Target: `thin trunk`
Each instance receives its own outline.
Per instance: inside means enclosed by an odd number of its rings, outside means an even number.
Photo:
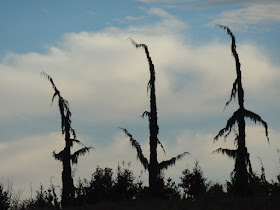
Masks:
[[[62,163],[63,164],[62,179],[62,207],[64,208],[68,206],[71,206],[71,201],[74,199],[75,191],[72,175],[71,162],[71,148],[72,144],[70,140],[70,126],[68,116],[68,114],[65,118],[64,116],[65,122],[65,141],[66,145],[64,149],[64,155]]]
[[[235,172],[234,176],[235,186],[235,192],[236,194],[244,196],[248,194],[248,185],[249,175],[247,169],[246,159],[247,155],[247,151],[245,137],[245,121],[243,116],[241,116],[241,117],[238,121],[238,128],[239,132],[238,143],[237,153],[235,165]]]
[[[149,164],[147,158],[144,157],[142,150],[138,142],[134,139],[130,133],[128,133],[126,129],[122,128],[122,129],[127,136],[130,137],[130,141],[133,147],[135,147],[137,152],[137,156],[146,170],[147,168],[149,172],[149,189],[151,196],[156,197],[160,196],[161,191],[163,184],[160,174],[161,171],[175,164],[176,161],[180,159],[189,153],[185,152],[175,157],[174,157],[167,161],[163,161],[160,163],[158,163],[157,156],[157,144],[160,144],[164,151],[164,148],[158,139],[158,135],[159,129],[157,119],[158,121],[157,114],[156,98],[155,89],[155,72],[153,63],[149,54],[148,47],[144,44],[138,44],[131,39],[132,44],[137,48],[144,48],[147,59],[149,64],[150,78],[149,83],[148,81],[147,91],[150,91],[150,111],[145,111],[141,117],[148,116],[149,120],[150,142],[149,140],[150,148],[150,159]]]
[[[158,165],[157,155],[158,133],[159,129],[157,119],[157,108],[156,104],[155,83],[155,73],[154,66],[150,57],[149,54],[147,47],[145,47],[145,50],[146,54],[149,64],[150,76],[150,80],[148,85],[150,86],[150,115],[149,120],[150,142],[150,154],[149,175],[149,186],[152,194],[156,195],[159,188],[158,183],[159,185],[159,179],[160,173]]]
[[[246,162],[248,151],[247,152],[246,142],[245,138],[246,140],[245,125],[246,127],[244,112],[245,111],[244,104],[244,91],[242,85],[241,65],[239,61],[239,57],[236,51],[235,38],[234,36],[232,39],[232,52],[236,62],[237,82],[238,97],[239,109],[240,109],[242,114],[238,120],[238,144],[236,161],[235,166],[236,193],[239,195],[243,195],[243,196],[248,194],[248,188],[249,174],[247,170],[247,166]]]

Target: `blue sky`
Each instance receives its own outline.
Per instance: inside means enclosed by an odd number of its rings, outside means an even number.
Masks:
[[[69,102],[72,113],[73,126],[78,136],[86,145],[95,147],[95,151],[80,159],[75,178],[90,178],[96,166],[117,168],[118,161],[130,162],[137,177],[142,169],[128,140],[117,128],[126,127],[142,145],[144,152],[148,157],[148,121],[139,117],[150,106],[146,91],[146,85],[149,79],[147,62],[143,51],[135,49],[128,40],[129,36],[139,43],[144,43],[148,45],[156,70],[156,85],[160,133],[159,137],[166,148],[166,155],[159,151],[159,160],[168,159],[187,150],[192,154],[165,172],[166,177],[170,176],[177,181],[183,169],[193,166],[195,160],[199,161],[206,176],[215,182],[225,182],[234,166],[233,161],[220,155],[208,155],[215,149],[221,147],[234,148],[233,142],[234,136],[229,136],[226,142],[221,139],[213,145],[213,137],[225,126],[226,121],[237,108],[237,103],[233,102],[223,111],[225,103],[229,100],[232,84],[235,78],[234,60],[231,55],[230,48],[231,40],[224,31],[218,29],[215,24],[223,24],[229,26],[235,34],[242,68],[246,108],[261,115],[268,124],[271,143],[267,144],[263,127],[247,121],[247,144],[254,170],[260,172],[258,157],[262,158],[269,179],[274,179],[280,170],[276,149],[280,148],[279,115],[280,100],[279,87],[280,70],[279,66],[280,4],[277,0],[270,0],[263,3],[257,0],[237,1],[229,0],[225,1],[159,0],[85,1],[30,1],[0,1],[0,92],[1,96],[0,125],[0,172],[2,181],[10,179],[18,189],[23,189],[29,196],[30,181],[35,187],[42,183],[48,186],[51,176],[56,184],[60,184],[61,164],[50,157],[53,150],[60,151],[63,147],[63,138],[60,133],[60,118],[56,103],[51,107],[52,88],[47,80],[39,75],[42,70],[52,76],[62,94]],[[142,178],[147,179],[147,171]]]

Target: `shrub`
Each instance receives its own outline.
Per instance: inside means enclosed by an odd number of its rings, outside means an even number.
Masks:
[[[0,184],[0,208],[1,210],[5,210],[9,209],[10,205],[10,199],[11,201],[10,194],[8,191],[4,190],[4,188],[2,184]]]
[[[203,172],[200,166],[199,165],[198,161],[196,161],[192,173],[189,169],[185,169],[182,173],[183,175],[184,176],[180,177],[181,181],[182,182],[178,185],[183,188],[184,194],[183,193],[183,198],[192,199],[196,199],[200,198],[205,194],[207,189],[209,185],[210,184],[206,182],[206,178],[204,177]]]

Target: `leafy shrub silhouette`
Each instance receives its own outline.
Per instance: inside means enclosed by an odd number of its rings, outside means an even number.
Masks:
[[[114,185],[114,189],[116,194],[116,199],[131,199],[136,198],[136,197],[138,193],[141,188],[141,184],[136,184],[135,182],[135,178],[133,174],[133,171],[128,168],[125,168],[125,165],[123,161],[122,166],[118,165],[117,172],[117,176]],[[128,163],[129,168],[130,167],[130,163]]]
[[[11,197],[10,192],[9,192],[6,190],[4,190],[3,184],[0,184],[0,209],[3,210],[8,210],[10,206],[11,201]]]
[[[209,185],[209,183],[207,183],[207,179],[204,177],[203,172],[197,160],[193,169],[191,172],[189,169],[185,169],[182,173],[182,175],[184,176],[180,177],[181,181],[179,185],[179,186],[183,188],[184,193],[183,197],[189,199],[193,200],[198,199],[204,196],[206,192]]]
[[[177,184],[169,177],[164,183],[164,185],[162,195],[161,197],[164,199],[173,200],[173,199],[176,200],[181,199],[182,195],[181,197],[180,186]]]
[[[95,171],[92,175],[92,178],[90,182],[88,187],[86,187],[86,197],[87,201],[86,202],[90,204],[98,202],[104,200],[109,200],[112,198],[113,184],[114,186],[113,174],[112,169],[108,168],[101,169],[98,165]]]
[[[44,189],[43,185],[40,185],[40,188],[36,192],[35,198],[31,198],[23,201],[19,206],[20,207],[14,208],[17,209],[22,210],[41,209],[60,209],[60,204],[58,201],[58,199],[54,189],[54,185],[52,183],[51,186],[47,189],[49,190],[44,190]]]
[[[110,201],[119,200],[126,200],[139,198],[143,196],[143,185],[142,187],[143,182],[140,180],[136,181],[135,175],[134,177],[133,172],[130,168],[130,162],[127,169],[124,162],[122,162],[122,165],[118,165],[116,172],[116,176],[114,179],[114,174],[112,169],[105,167],[104,169],[97,166],[96,170],[92,175],[91,181],[84,180],[82,185],[85,190],[84,197],[84,202],[88,204],[94,204],[98,202]]]
[[[216,183],[214,184],[212,186],[212,184],[209,186],[206,194],[206,197],[216,199],[224,199],[222,198],[226,197],[226,192],[224,190],[223,185],[219,184],[220,183]]]

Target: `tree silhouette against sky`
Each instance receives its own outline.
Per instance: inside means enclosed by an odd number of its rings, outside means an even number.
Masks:
[[[241,66],[238,55],[236,50],[235,37],[230,29],[227,26],[217,25],[222,29],[226,31],[228,35],[232,38],[232,42],[231,47],[232,54],[235,60],[237,77],[234,82],[232,87],[231,96],[225,107],[228,106],[232,99],[238,98],[239,109],[233,113],[233,114],[228,120],[225,128],[221,129],[214,139],[214,140],[218,140],[218,138],[224,136],[225,139],[232,131],[236,122],[238,127],[238,132],[236,132],[235,144],[238,148],[234,150],[220,148],[214,151],[220,153],[227,155],[235,160],[235,165],[233,173],[233,180],[234,190],[236,194],[241,196],[249,194],[249,184],[250,180],[253,176],[253,174],[245,139],[246,136],[245,131],[245,118],[249,118],[251,120],[256,123],[258,122],[263,125],[265,129],[265,133],[269,143],[268,132],[268,128],[267,124],[259,115],[252,112],[244,108],[244,91],[242,85]]]
[[[150,77],[147,87],[147,92],[151,91],[150,92],[150,111],[145,111],[142,115],[142,117],[148,117],[149,121],[149,127],[150,135],[149,139],[150,151],[150,161],[144,156],[140,145],[132,136],[126,129],[122,128],[124,132],[130,139],[131,145],[136,149],[137,153],[137,157],[140,161],[144,168],[144,169],[148,170],[149,174],[149,189],[152,196],[158,196],[162,182],[161,177],[161,173],[163,170],[168,168],[176,163],[176,160],[180,159],[187,154],[187,151],[177,156],[172,158],[169,160],[158,163],[157,156],[157,146],[159,143],[165,153],[164,148],[158,138],[159,129],[157,120],[157,108],[156,104],[155,83],[155,73],[154,66],[150,57],[147,45],[143,44],[138,44],[131,39],[130,39],[133,45],[137,48],[144,48],[145,52],[149,65]]]
[[[52,98],[52,105],[56,95],[58,98],[58,105],[61,117],[61,131],[65,138],[65,147],[61,152],[57,153],[53,152],[54,159],[61,161],[63,166],[62,177],[62,199],[61,203],[63,208],[73,205],[72,202],[75,196],[75,188],[73,182],[71,164],[77,164],[79,156],[86,154],[93,147],[85,147],[71,154],[71,148],[75,142],[76,143],[82,145],[82,142],[77,139],[75,131],[71,126],[71,118],[70,120],[72,114],[69,108],[69,102],[62,97],[53,80],[49,75],[44,72],[40,73],[47,78],[50,82],[54,90],[54,94]]]

